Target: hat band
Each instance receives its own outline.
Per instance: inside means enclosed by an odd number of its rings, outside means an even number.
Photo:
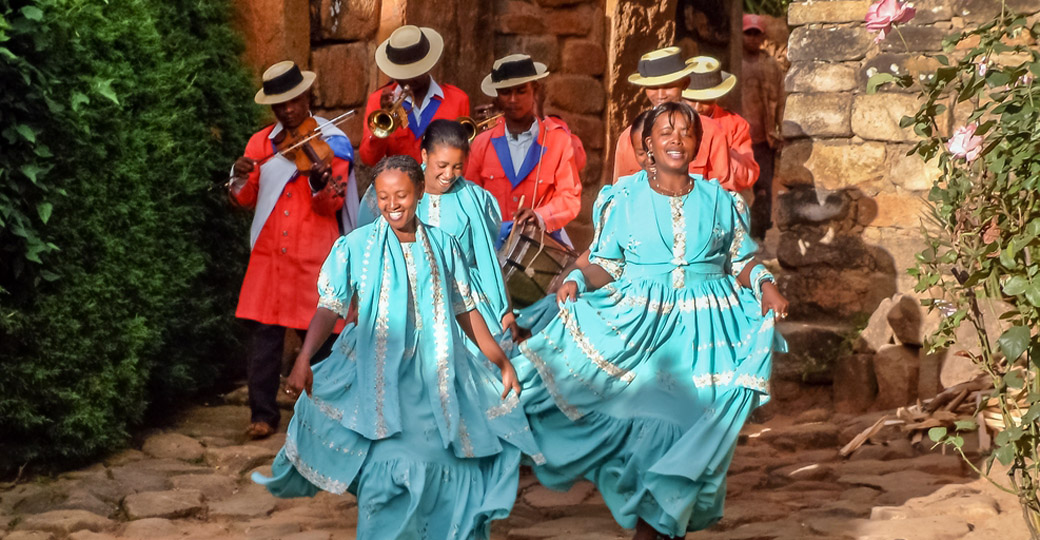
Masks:
[[[665,57],[653,59],[640,59],[637,69],[640,75],[645,78],[665,76],[679,73],[685,69],[685,64],[678,54],[673,54]]]
[[[704,90],[716,87],[723,83],[720,69],[707,73],[693,73],[690,75],[691,81],[688,87],[691,90]]]
[[[386,55],[388,60],[397,65],[406,65],[415,63],[425,58],[428,54],[431,47],[430,42],[424,33],[420,31],[420,38],[418,42],[412,45],[398,48],[393,46],[388,43],[386,49]]]
[[[293,66],[286,72],[267,80],[263,81],[262,86],[264,93],[269,96],[273,96],[285,93],[293,89],[303,82],[303,76],[297,65],[293,64]]]
[[[491,77],[492,82],[497,83],[508,80],[537,76],[538,72],[533,60],[527,59],[504,62],[499,65],[498,68],[492,70]]]

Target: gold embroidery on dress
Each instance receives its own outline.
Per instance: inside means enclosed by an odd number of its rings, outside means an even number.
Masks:
[[[441,224],[441,195],[427,193],[426,195],[429,199],[429,212],[428,219],[429,225],[439,227]]]
[[[535,353],[527,346],[526,341],[519,344],[521,351],[535,366],[547,390],[550,394],[559,409],[571,420],[580,420],[584,415],[579,410],[567,402],[560,392],[552,372],[541,357]]]
[[[597,367],[612,377],[620,379],[625,382],[630,382],[634,379],[635,375],[629,371],[621,368],[607,361],[588,339],[581,331],[571,313],[566,309],[561,309],[559,315],[569,333],[574,341],[582,350],[586,357],[590,359]]]
[[[686,222],[683,210],[683,202],[684,198],[676,197],[670,197],[670,203],[673,233],[674,238],[673,249],[673,258],[672,263],[675,267],[672,272],[672,276],[673,288],[679,289],[685,287],[685,273],[684,269],[686,252]]]
[[[449,349],[449,333],[444,294],[444,284],[436,263],[433,251],[423,225],[417,223],[416,241],[420,242],[425,253],[429,269],[431,282],[431,290],[433,298],[433,335],[435,343],[435,352],[437,371],[438,390],[446,429],[450,432],[452,428],[451,423],[449,385],[449,363],[451,351]]]
[[[388,314],[390,309],[389,292],[390,282],[389,265],[384,265],[381,287],[378,302],[378,314],[376,324],[375,374],[376,396],[376,437],[381,439],[387,436],[388,430],[384,415],[385,383],[385,371],[388,335]]]

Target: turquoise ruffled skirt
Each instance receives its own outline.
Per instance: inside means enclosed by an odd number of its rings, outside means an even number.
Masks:
[[[400,377],[401,432],[385,439],[369,440],[344,425],[352,414],[371,414],[371,411],[343,410],[354,379],[354,360],[350,356],[354,340],[359,339],[356,326],[349,326],[339,339],[330,358],[314,366],[313,396],[301,395],[296,405],[284,446],[274,460],[271,478],[254,473],[253,479],[278,497],[314,496],[320,489],[338,494],[349,492],[357,496],[359,515],[357,530],[359,540],[377,540],[422,538],[480,540],[489,538],[491,521],[508,516],[517,495],[521,447],[528,453],[534,452],[529,428],[513,395],[505,403],[498,398],[501,386],[495,367],[463,353],[456,357],[456,389],[470,444],[487,455],[459,458],[457,449],[444,447],[431,406],[430,388],[437,388],[415,356],[402,362]],[[497,438],[502,444],[495,444],[488,438]]]
[[[542,331],[519,346],[528,362],[515,361],[524,386],[522,402],[545,463],[533,467],[542,485],[564,491],[581,477],[594,481],[618,524],[632,529],[641,518],[660,532],[674,536],[709,527],[721,518],[725,493],[725,476],[741,429],[750,411],[768,400],[767,385],[774,346],[783,347],[774,330],[772,313],[762,316],[760,303],[730,275],[688,273],[683,287],[674,289],[671,272],[659,275],[627,276],[560,307],[543,300],[517,318]]]

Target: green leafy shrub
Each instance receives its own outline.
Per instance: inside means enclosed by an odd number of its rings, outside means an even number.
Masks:
[[[220,186],[234,156],[240,154],[257,118],[250,82],[239,62],[240,45],[230,26],[228,1],[146,0],[99,2],[89,0],[0,1],[0,78],[5,86],[0,107],[0,287],[0,476],[24,465],[71,465],[125,442],[129,428],[141,420],[149,405],[165,408],[214,383],[236,343],[233,309],[246,257],[243,217],[230,214]]]

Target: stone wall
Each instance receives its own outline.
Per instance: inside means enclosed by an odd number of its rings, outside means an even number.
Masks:
[[[788,94],[783,130],[788,142],[778,163],[777,182],[780,188],[775,216],[780,235],[777,257],[783,269],[782,286],[793,306],[792,313],[803,318],[826,317],[853,318],[858,314],[871,313],[880,302],[897,291],[911,291],[914,283],[906,270],[914,265],[914,255],[922,246],[920,234],[925,198],[938,172],[915,156],[905,156],[917,139],[911,131],[899,128],[900,117],[917,111],[915,96],[891,90],[868,96],[864,90],[869,75],[881,71],[926,75],[936,65],[923,56],[940,51],[943,36],[992,19],[1002,9],[999,0],[916,0],[917,16],[900,30],[906,43],[894,32],[878,45],[863,24],[871,0],[811,0],[792,2],[789,13],[791,69],[786,82]],[[1040,0],[1019,0],[1010,7],[1033,13],[1040,9]],[[948,130],[952,119],[942,118],[939,125]]]

